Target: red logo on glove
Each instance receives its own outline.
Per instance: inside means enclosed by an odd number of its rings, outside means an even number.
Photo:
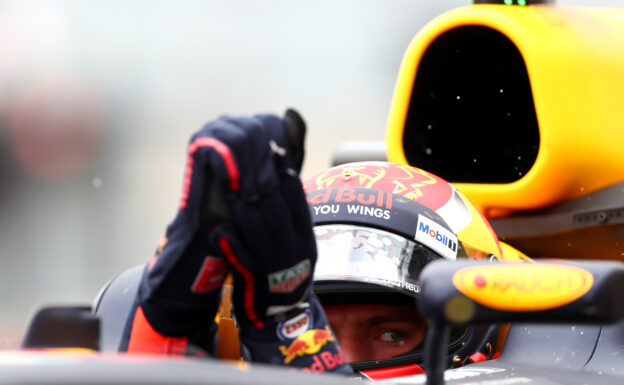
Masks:
[[[227,266],[224,260],[220,258],[209,256],[207,256],[191,288],[192,291],[196,293],[204,293],[212,291],[221,287],[227,275],[228,271]]]

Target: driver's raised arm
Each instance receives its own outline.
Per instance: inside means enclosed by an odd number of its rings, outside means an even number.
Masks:
[[[145,269],[139,288],[135,309],[129,317],[122,349],[131,352],[156,352],[168,354],[188,354],[188,346],[200,346],[209,353],[214,350],[215,332],[215,316],[220,301],[222,284],[228,273],[232,273],[234,280],[233,304],[244,358],[257,362],[286,365],[316,371],[335,371],[349,373],[350,369],[330,328],[322,307],[310,288],[316,260],[316,246],[306,199],[298,176],[303,158],[304,123],[296,112],[289,110],[283,119],[273,115],[259,115],[251,117],[222,117],[207,124],[192,137],[188,149],[184,182],[177,215],[167,228],[154,256]],[[288,326],[307,321],[310,326],[302,333],[287,333]]]

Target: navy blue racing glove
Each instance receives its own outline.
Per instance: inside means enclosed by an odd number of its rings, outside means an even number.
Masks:
[[[177,216],[169,226],[157,253],[147,268],[139,288],[138,303],[147,321],[157,332],[167,336],[209,341],[214,332],[213,322],[220,299],[220,288],[228,272],[234,275],[233,304],[244,354],[251,361],[289,365],[316,372],[329,371],[350,372],[317,298],[310,291],[316,258],[316,249],[309,211],[298,175],[302,164],[305,125],[297,113],[289,109],[283,119],[270,115],[260,115],[249,118],[223,117],[207,124],[192,137],[189,147],[184,186]]]

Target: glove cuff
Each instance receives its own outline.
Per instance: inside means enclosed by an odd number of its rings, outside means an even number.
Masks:
[[[310,293],[306,307],[293,310],[270,317],[265,322],[265,327],[261,329],[241,325],[240,334],[240,339],[243,350],[243,358],[256,362],[289,366],[301,369],[303,371],[322,372],[326,371],[348,373],[352,372],[349,364],[345,362],[344,356],[336,338],[331,330],[327,319],[318,299],[314,293]]]

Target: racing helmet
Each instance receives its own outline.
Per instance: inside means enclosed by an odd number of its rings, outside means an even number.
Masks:
[[[318,256],[313,283],[314,291],[325,307],[338,304],[409,304],[415,307],[420,293],[419,274],[426,264],[436,259],[455,260],[459,258],[490,259],[502,259],[502,250],[497,238],[489,224],[470,201],[445,180],[419,168],[385,162],[358,162],[336,166],[313,176],[303,182],[312,217],[317,242]],[[351,362],[353,369],[375,379],[422,373],[423,349],[422,343],[410,351],[391,357]],[[496,328],[479,327],[453,331],[449,348],[449,364],[483,350],[485,346],[496,334]]]

